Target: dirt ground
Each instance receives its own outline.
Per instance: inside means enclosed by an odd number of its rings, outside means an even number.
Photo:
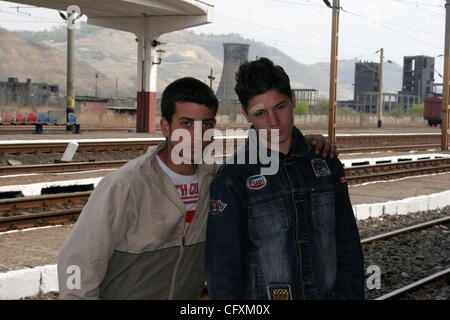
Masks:
[[[35,230],[12,232],[0,235],[1,239],[0,244],[1,259],[0,260],[0,272],[26,268],[56,263],[58,253],[73,228],[73,224],[50,228],[40,228]]]

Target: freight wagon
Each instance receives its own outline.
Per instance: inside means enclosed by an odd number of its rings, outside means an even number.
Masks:
[[[440,97],[431,97],[429,98],[425,98],[424,105],[424,119],[428,121],[428,125],[431,126],[441,124],[442,108],[442,98]]]

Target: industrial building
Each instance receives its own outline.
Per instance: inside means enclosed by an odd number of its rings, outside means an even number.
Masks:
[[[27,105],[51,105],[58,100],[59,93],[59,89],[58,85],[53,85],[45,83],[32,83],[31,79],[27,79],[27,81],[23,83],[19,82],[17,78],[9,77],[8,81],[0,82],[0,106],[12,104],[24,106]]]
[[[402,89],[398,94],[409,95],[414,95],[418,97],[417,100],[419,104],[423,103],[425,98],[433,96],[434,86],[435,59],[436,58],[422,55],[420,56],[405,56],[403,64],[403,74]]]
[[[397,93],[389,93],[383,92],[382,97],[383,112],[389,112],[394,109],[402,108],[404,112],[408,113],[413,104],[422,104],[425,98],[435,96],[434,89],[435,85],[434,80],[434,57],[420,56],[404,56],[402,90]],[[376,113],[379,94],[379,71],[380,67],[379,63],[364,61],[355,62],[354,91],[354,99],[351,101],[338,101],[338,108],[349,107],[361,112],[370,113]]]
[[[354,97],[353,102],[354,108],[358,111],[362,110],[363,112],[372,113],[376,113],[377,104],[377,100],[376,96],[379,90],[379,71],[380,67],[379,63],[370,62],[366,61],[360,61],[355,63],[354,86]],[[375,96],[375,99],[372,98]]]

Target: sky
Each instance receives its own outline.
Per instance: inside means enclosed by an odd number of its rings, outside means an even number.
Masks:
[[[340,0],[339,43],[338,58],[379,62],[379,49],[384,48],[385,61],[390,60],[403,66],[403,56],[426,55],[435,57],[436,73],[436,83],[440,80],[438,73],[443,74],[443,57],[436,57],[444,53],[445,18],[445,0]],[[244,37],[276,47],[300,63],[309,64],[330,61],[331,28],[332,10],[326,6],[322,0],[201,0],[214,6],[214,23],[190,29],[196,32],[219,34],[238,33]],[[58,26],[65,25],[57,11],[33,7],[0,0],[0,26],[9,30],[43,30]]]

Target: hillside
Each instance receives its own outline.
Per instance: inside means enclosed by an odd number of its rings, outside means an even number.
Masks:
[[[33,82],[46,82],[52,84],[58,84],[61,93],[65,93],[66,87],[66,54],[56,49],[50,47],[40,42],[25,39],[10,32],[0,29],[0,81],[6,81],[8,77],[14,77],[18,78],[20,82],[25,82],[27,78],[31,78]],[[79,58],[76,66],[77,75],[76,82],[81,85],[77,89],[77,93],[83,95],[93,94],[95,91],[95,74],[97,71],[90,65]],[[115,80],[106,74],[104,80],[104,87],[113,85]]]
[[[179,31],[161,36],[160,41],[166,43],[161,46],[166,52],[162,63],[158,69],[158,82],[157,87],[159,94],[166,85],[177,78],[184,76],[192,76],[209,83],[208,76],[212,67],[215,78],[212,89],[217,90],[222,70],[224,42],[249,43],[249,59],[253,60],[257,56],[267,57],[284,67],[291,79],[293,88],[311,88],[318,89],[321,95],[327,96],[329,79],[328,62],[311,65],[302,64],[289,57],[279,50],[236,34],[222,35],[197,34],[190,31]],[[75,37],[76,56],[78,63],[76,67],[76,93],[94,95],[95,81],[95,73],[99,71],[99,95],[105,97],[115,95],[116,83],[117,78],[120,96],[134,97],[136,93],[136,74],[137,46],[134,34],[83,24],[80,30],[76,30]],[[66,29],[62,27],[40,32],[21,31],[12,33],[2,29],[0,36],[0,80],[5,80],[9,77],[17,77],[21,82],[31,77],[34,82],[44,81],[59,84],[61,93],[65,93],[66,47]],[[354,60],[344,60],[339,63],[339,78],[338,95],[339,99],[349,99],[353,98]],[[386,64],[384,82],[385,91],[395,92],[401,85],[401,66]],[[20,68],[16,62],[20,61]]]

